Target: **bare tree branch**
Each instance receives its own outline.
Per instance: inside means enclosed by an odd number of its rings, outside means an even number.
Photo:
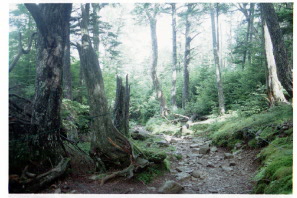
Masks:
[[[18,46],[18,53],[14,58],[12,62],[10,63],[9,68],[9,72],[11,72],[16,65],[20,58],[23,54],[28,54],[30,52],[34,37],[37,33],[36,32],[32,33],[30,37],[28,42],[28,46],[27,49],[23,49],[22,42],[22,36],[20,32],[19,31]]]

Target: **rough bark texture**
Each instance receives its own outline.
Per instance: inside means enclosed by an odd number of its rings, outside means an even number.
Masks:
[[[68,36],[69,38],[69,33],[65,27],[69,22],[72,4],[25,4],[35,20],[38,30],[37,57],[35,94],[33,106],[32,118],[31,122],[33,126],[37,126],[35,138],[32,138],[32,144],[38,147],[40,153],[46,153],[48,154],[52,152],[56,157],[62,153],[57,153],[61,147],[60,141],[60,132],[61,124],[60,111],[62,95],[62,71],[64,51],[65,43]]]
[[[278,18],[272,3],[260,3],[261,11],[263,15],[263,18],[267,25],[272,42],[273,49],[273,53],[277,69],[277,74],[280,81],[282,85],[286,90],[291,97],[293,97],[293,70],[292,72],[293,67],[289,62],[286,50],[282,33],[278,22]]]
[[[100,9],[100,4],[96,3],[92,3],[93,11],[93,17],[92,21],[93,25],[93,39],[94,49],[97,54],[98,56],[99,54],[99,41],[100,43],[99,36],[99,14],[101,7]]]
[[[187,12],[185,16],[185,23],[186,21],[185,30],[185,42],[184,61],[184,70],[183,74],[184,80],[183,85],[182,104],[182,108],[185,109],[186,105],[186,104],[189,100],[189,72],[188,68],[190,61],[190,45],[191,41],[190,32],[191,24],[188,17],[191,11],[191,4],[187,4]]]
[[[158,63],[158,47],[156,29],[156,22],[157,24],[156,16],[156,12],[155,14],[154,12],[152,16],[147,9],[146,12],[146,14],[149,20],[150,26],[151,35],[152,51],[152,56],[151,71],[151,76],[155,90],[156,90],[157,99],[159,100],[160,106],[160,114],[163,116],[167,116],[168,112],[165,96],[163,94],[162,88],[158,77],[156,72],[156,68]]]
[[[217,48],[216,31],[215,23],[214,8],[211,8],[210,13],[211,17],[212,31],[213,49],[214,58],[216,70],[216,78],[218,94],[219,108],[219,112],[221,115],[225,113],[225,109],[223,89],[222,83],[221,76],[220,66],[218,53]]]
[[[116,96],[114,110],[114,123],[115,127],[127,137],[129,137],[129,110],[130,92],[130,88],[128,84],[128,74],[126,77],[126,82],[125,86],[123,85],[122,80],[120,77],[117,77],[117,81]]]
[[[267,78],[268,96],[270,102],[270,106],[274,106],[277,102],[287,102],[282,91],[282,87],[279,81],[277,76],[275,59],[274,59],[272,43],[270,35],[268,29],[267,25],[264,20],[264,29],[265,47],[267,64],[267,68],[268,74]]]
[[[172,12],[171,11],[172,19],[172,78],[171,97],[171,101],[172,109],[174,112],[177,108],[176,101],[176,89],[177,71],[177,45],[176,36],[177,32],[176,27],[176,4],[174,3],[171,4]]]
[[[27,49],[24,49],[22,43],[22,36],[20,32],[19,31],[18,46],[18,53],[14,58],[10,64],[9,67],[9,72],[11,72],[14,68],[22,55],[24,54],[28,54],[31,50],[32,44],[35,37],[37,33],[36,32],[32,33],[30,37],[28,42],[28,46]]]
[[[82,20],[81,24],[82,40],[81,46],[78,45],[81,60],[81,64],[87,89],[89,97],[91,124],[90,126],[92,135],[91,140],[91,150],[90,152],[91,156],[99,162],[101,170],[109,166],[105,166],[109,164],[121,167],[128,166],[132,157],[132,148],[130,143],[127,138],[118,131],[112,123],[111,114],[108,108],[108,105],[104,89],[104,84],[101,70],[99,66],[98,58],[92,46],[90,37],[88,33],[89,3],[86,7],[82,6]]]

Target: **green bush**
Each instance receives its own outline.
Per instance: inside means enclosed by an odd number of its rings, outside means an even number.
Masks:
[[[89,107],[88,105],[84,105],[78,102],[67,99],[63,99],[62,102],[61,111],[62,121],[63,127],[64,127],[69,130],[74,127],[81,133],[88,133],[89,131],[90,116],[89,115]],[[73,117],[73,121],[68,119],[65,119],[69,116]]]

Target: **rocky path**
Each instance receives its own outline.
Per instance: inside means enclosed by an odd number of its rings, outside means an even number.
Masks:
[[[171,165],[170,171],[164,175],[157,178],[151,183],[147,185],[139,181],[122,178],[113,179],[102,186],[99,185],[101,181],[93,181],[89,179],[90,175],[85,175],[69,177],[57,182],[48,189],[42,193],[71,193],[118,194],[145,194],[168,193],[191,194],[250,194],[253,186],[251,178],[255,173],[258,166],[255,159],[258,152],[257,150],[242,150],[241,145],[237,144],[237,150],[234,154],[222,148],[212,147],[212,142],[200,137],[183,136],[179,138],[163,135],[162,136],[166,142],[176,147],[176,151],[169,153]],[[173,156],[182,156],[177,158]]]
[[[238,144],[238,149],[236,153],[231,153],[224,149],[211,146],[211,142],[203,138],[194,137],[194,138],[189,137],[187,138],[172,138],[170,142],[177,148],[177,153],[181,154],[183,158],[172,163],[171,172],[175,177],[175,181],[181,184],[184,188],[180,193],[191,194],[189,193],[202,194],[218,193],[221,194],[250,194],[253,186],[251,178],[254,174],[257,168],[257,164],[255,160],[255,157],[258,151],[254,150],[240,150],[241,145]]]

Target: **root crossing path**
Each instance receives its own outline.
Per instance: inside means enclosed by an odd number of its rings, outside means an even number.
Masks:
[[[178,191],[178,194],[250,194],[254,185],[252,179],[258,166],[256,158],[259,150],[249,150],[241,149],[242,145],[238,144],[236,152],[231,152],[223,148],[213,146],[212,142],[202,137],[183,136],[178,138],[162,134],[161,137],[177,149],[167,155],[170,157],[170,171],[156,178],[148,185],[134,179],[118,178],[112,179],[102,186],[100,186],[100,181],[96,181],[90,180],[90,175],[71,176],[57,182],[42,193],[66,193],[99,194],[153,194],[160,193],[159,189],[167,181],[171,180],[176,182],[182,186],[182,189]]]

